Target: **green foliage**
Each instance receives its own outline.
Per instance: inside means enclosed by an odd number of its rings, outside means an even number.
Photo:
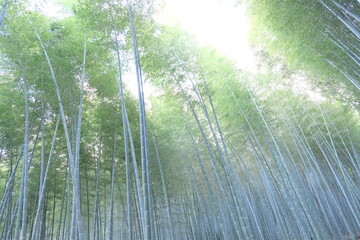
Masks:
[[[140,38],[139,42],[144,49],[142,53],[142,64],[147,78],[151,79],[154,84],[162,87],[169,88],[178,82],[178,83],[182,83],[187,76],[186,75],[187,71],[192,71],[194,67],[194,62],[197,55],[197,50],[195,42],[191,36],[178,27],[161,27],[154,32],[154,36],[146,38]]]
[[[318,1],[314,0],[308,1],[283,1],[273,0],[269,1],[257,0],[255,1],[249,1],[249,14],[252,20],[251,31],[251,38],[254,43],[262,45],[273,54],[284,58],[287,63],[294,69],[300,69],[305,70],[316,80],[314,84],[325,85],[331,84],[330,92],[334,93],[345,84],[350,92],[356,97],[354,101],[358,102],[358,98],[357,89],[340,73],[338,69],[334,68],[327,60],[332,62],[341,70],[353,76],[357,75],[353,71],[350,66],[356,67],[345,51],[334,44],[332,40],[348,41],[354,43],[358,41],[353,35],[350,30],[346,27]],[[330,0],[325,3],[334,7]],[[352,50],[355,50],[352,45],[348,47]],[[346,93],[342,96],[346,98]],[[344,2],[343,4],[352,5]],[[353,6],[358,4],[352,3]]]

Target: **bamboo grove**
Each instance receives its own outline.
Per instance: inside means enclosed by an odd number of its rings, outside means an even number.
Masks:
[[[257,51],[258,73],[249,73],[238,69],[234,63],[210,47],[200,47],[192,37],[178,27],[163,26],[154,20],[158,10],[157,2],[122,0],[77,0],[64,2],[69,12],[60,19],[48,17],[26,1],[5,0],[1,8],[0,21],[0,239],[8,240],[67,239],[181,240],[186,239],[358,239],[360,235],[360,122],[359,118],[360,2],[335,0],[245,1],[253,26],[254,51]],[[137,82],[136,98],[130,91],[130,81]],[[299,80],[311,87],[305,91],[298,91]],[[154,93],[150,94],[147,84],[151,84]]]

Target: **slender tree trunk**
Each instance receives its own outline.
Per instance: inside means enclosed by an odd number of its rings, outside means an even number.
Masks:
[[[53,236],[54,238],[55,222],[55,218],[56,202],[56,185],[54,185],[54,189],[53,204],[52,215],[51,226],[51,230],[50,239],[54,239]],[[55,183],[56,181],[56,174],[55,176]]]
[[[87,207],[87,238],[90,239],[90,208],[89,191],[88,178],[87,161],[85,161],[85,175],[86,187],[86,191]]]
[[[150,185],[149,181],[150,177],[149,172],[149,154],[148,150],[147,129],[146,117],[144,96],[143,87],[143,82],[139,56],[136,36],[134,23],[133,18],[133,14],[131,5],[130,0],[127,0],[128,12],[129,19],[132,39],[133,50],[135,62],[137,81],[138,91],[139,105],[140,127],[141,156],[142,168],[143,194],[143,201],[144,205],[143,214],[143,222],[144,240],[151,240],[152,236],[151,231],[151,215],[150,194]]]
[[[28,157],[29,137],[29,114],[28,95],[28,91],[26,81],[24,78],[24,87],[25,109],[25,125],[24,146],[24,161],[23,170],[24,168],[22,179],[23,177],[23,186],[22,190],[23,194],[22,211],[23,211],[22,216],[22,227],[21,238],[22,240],[26,240],[27,229],[28,207],[28,175],[29,161]]]
[[[111,188],[110,207],[110,226],[109,230],[110,234],[109,239],[112,240],[114,239],[114,223],[113,225],[114,217],[114,206],[115,184],[115,164],[116,146],[116,134],[114,134],[114,138],[113,153],[111,167]],[[125,154],[127,154],[126,152]]]
[[[174,234],[173,236],[174,231],[172,218],[170,206],[170,203],[167,192],[165,182],[163,171],[160,160],[160,157],[156,141],[155,136],[153,136],[153,140],[155,148],[156,153],[156,157],[158,164],[159,167],[162,184],[163,191],[166,205],[167,213],[169,228],[169,232],[170,238],[168,239],[173,240],[174,238]]]
[[[60,240],[60,236],[61,230],[64,226],[62,223],[63,213],[64,209],[64,205],[66,192],[66,184],[64,184],[64,187],[62,193],[61,205],[59,217],[57,222],[57,227],[56,240]],[[67,176],[64,178],[66,179]],[[66,173],[67,174],[67,170]]]

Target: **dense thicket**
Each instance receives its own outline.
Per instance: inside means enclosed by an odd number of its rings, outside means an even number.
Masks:
[[[332,1],[249,1],[249,8],[254,20],[254,36],[263,36],[262,44],[256,45],[259,71],[253,75],[243,71],[211,47],[199,47],[194,39],[180,28],[164,26],[153,20],[156,5],[150,1],[131,1],[83,0],[71,2],[71,15],[56,20],[29,8],[27,2],[5,0],[0,17],[0,193],[0,239],[207,239],[353,239],[360,235],[360,161],[359,157],[360,135],[358,104],[358,2],[351,2],[352,6]],[[131,81],[138,83],[136,97],[129,90]],[[324,81],[334,82],[331,87],[322,85]],[[152,91],[145,87],[150,82]]]
[[[282,57],[293,69],[304,70],[313,78],[315,85],[320,85],[323,91],[326,90],[339,99],[345,99],[349,102],[353,102],[357,108],[359,100],[359,47],[360,36],[359,13],[360,9],[358,1],[310,0],[289,1],[273,0],[268,1],[258,0],[253,1],[247,1],[249,5],[249,15],[251,16],[252,24],[251,30],[252,34],[252,40],[256,43],[261,45],[273,54]]]

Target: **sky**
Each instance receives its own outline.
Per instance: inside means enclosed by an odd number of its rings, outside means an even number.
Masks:
[[[200,46],[210,45],[216,48],[219,52],[235,61],[239,67],[250,72],[254,72],[256,68],[253,52],[252,53],[248,39],[249,21],[245,13],[245,9],[244,5],[235,6],[234,0],[162,0],[164,4],[164,9],[162,13],[156,16],[156,20],[162,24],[171,25],[179,24],[185,30],[195,36]]]

